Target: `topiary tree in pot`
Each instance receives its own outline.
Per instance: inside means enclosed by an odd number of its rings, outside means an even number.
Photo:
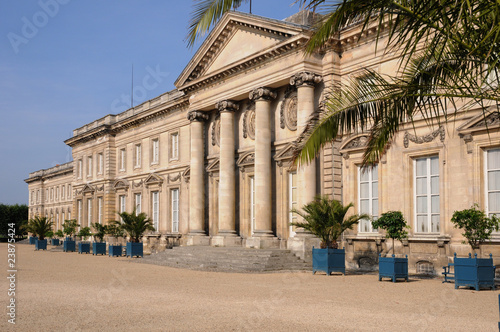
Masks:
[[[73,238],[73,236],[76,232],[77,228],[81,225],[78,224],[76,219],[71,219],[69,220],[65,220],[63,224],[62,223],[63,230],[62,230],[66,237],[63,244],[63,251],[65,252],[72,251],[74,252],[76,248],[76,243]]]
[[[408,282],[408,260],[407,256],[403,258],[395,258],[395,240],[399,240],[402,241],[408,237],[408,232],[405,230],[410,228],[407,223],[403,215],[400,211],[391,211],[384,213],[376,220],[371,221],[374,228],[382,229],[386,231],[386,237],[392,239],[392,249],[393,253],[392,257],[382,257],[379,254],[379,282],[383,277],[391,278],[394,283],[399,278],[403,278]]]
[[[346,217],[348,210],[354,205],[351,203],[345,206],[336,200],[333,200],[326,196],[317,195],[313,201],[303,206],[302,211],[293,208],[291,212],[296,213],[304,219],[304,222],[297,222],[291,223],[291,225],[303,228],[311,233],[321,239],[320,249],[313,248],[313,274],[317,271],[325,271],[329,276],[331,272],[340,272],[345,274],[345,249],[338,249],[338,240],[345,230],[350,229],[361,220],[370,217],[364,213],[360,215],[356,214]]]
[[[122,221],[114,221],[114,223],[127,233],[130,238],[130,242],[127,242],[126,256],[134,257],[135,256],[139,256],[143,257],[143,244],[141,240],[143,236],[146,231],[155,231],[151,220],[147,216],[144,212],[136,214],[135,208],[132,213],[124,212],[118,213]]]
[[[57,230],[54,234],[54,238],[52,238],[52,245],[58,246],[59,244],[60,246],[60,238],[64,237],[64,232],[63,234],[62,230]]]
[[[484,211],[479,209],[479,205],[475,204],[470,209],[466,209],[459,211],[455,211],[451,219],[455,227],[463,230],[463,235],[472,250],[479,249],[480,244],[490,239],[493,231],[498,231],[500,226],[498,217],[494,215],[487,217]],[[458,258],[455,252],[454,256],[455,288],[461,286],[474,287],[477,291],[482,287],[488,287],[495,290],[495,284],[494,280],[495,274],[495,267],[493,263],[493,258],[491,252],[488,258],[478,258],[476,253],[473,258],[470,252],[468,258]]]
[[[92,236],[92,234],[89,227],[84,227],[78,232],[77,236],[78,236],[83,240],[78,243],[78,252],[79,254],[84,253],[90,253],[90,243],[86,241],[88,237]]]
[[[120,225],[115,222],[112,223],[108,225],[107,224],[107,229],[106,234],[116,239],[117,243],[109,244],[108,251],[109,256],[121,256],[122,254],[122,246],[118,241],[119,238],[124,237],[124,233]]]
[[[108,227],[99,223],[93,223],[92,226],[96,231],[93,235],[95,240],[97,240],[93,242],[93,255],[97,255],[100,254],[105,255],[106,253],[106,244],[107,243],[103,242],[104,238],[108,231]]]
[[[35,241],[35,250],[46,250],[47,245],[47,241],[45,238],[48,233],[52,231],[53,222],[47,217],[35,216],[34,218],[30,219],[27,227],[29,231],[39,236]]]

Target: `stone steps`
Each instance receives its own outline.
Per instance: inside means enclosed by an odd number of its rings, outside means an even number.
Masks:
[[[142,259],[133,261],[145,263],[198,270],[229,272],[250,272],[257,273],[287,271],[311,271],[311,266],[296,256],[288,250],[272,249],[249,249],[236,247],[234,248],[210,247],[206,246],[198,247],[195,246],[191,247],[178,247],[146,256]]]

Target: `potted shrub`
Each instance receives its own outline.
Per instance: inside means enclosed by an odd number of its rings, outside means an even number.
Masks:
[[[86,241],[88,237],[90,237],[92,234],[89,227],[85,227],[81,229],[77,235],[81,238],[81,240],[78,244],[78,252],[79,254],[84,253],[90,253],[90,242]]]
[[[71,251],[75,252],[75,240],[74,242],[73,236],[76,232],[77,227],[81,226],[77,223],[76,219],[71,219],[69,220],[65,220],[63,224],[62,225],[63,229],[63,233],[67,236],[66,237],[63,244],[63,250],[64,252]]]
[[[474,204],[471,208],[460,211],[455,211],[451,220],[455,227],[463,230],[463,235],[471,247],[472,251],[479,249],[479,245],[491,238],[491,233],[495,230],[499,231],[499,219],[494,215],[487,217],[483,210],[479,210],[478,204]],[[494,276],[495,278],[495,268],[491,252],[488,258],[478,258],[476,252],[473,258],[470,252],[469,257],[463,258],[457,257],[455,252],[454,258],[455,289],[461,286],[472,287],[479,291],[481,287],[489,287],[495,290]]]
[[[121,243],[118,243],[118,238],[123,237],[124,233],[120,226],[115,223],[114,223],[107,226],[107,230],[106,234],[107,234],[116,239],[116,243],[110,243],[108,247],[108,252],[109,256],[113,257],[114,256],[122,256],[122,247]]]
[[[64,237],[64,232],[63,234],[62,230],[59,230],[54,233],[54,236],[58,238],[54,238],[52,240],[52,245],[60,245],[60,238]]]
[[[381,281],[383,277],[391,278],[394,283],[399,278],[403,278],[408,282],[408,257],[395,257],[395,240],[405,240],[408,236],[407,230],[409,227],[400,211],[390,211],[382,214],[377,220],[373,220],[372,223],[373,228],[378,228],[386,231],[386,238],[392,238],[392,257],[382,257],[379,253],[379,281]]]
[[[53,223],[49,218],[45,217],[36,216],[30,220],[27,227],[29,231],[33,233],[38,235],[38,237],[35,241],[35,250],[46,250],[47,246],[47,240],[44,238],[51,232]]]
[[[130,238],[130,242],[127,242],[126,247],[126,257],[136,257],[143,257],[143,244],[140,240],[146,231],[155,231],[151,221],[144,212],[136,215],[135,208],[132,213],[123,212],[118,214],[123,221],[116,221],[113,223],[119,227],[128,234]]]
[[[50,239],[50,241],[51,245],[55,245],[52,243],[54,243],[54,239],[55,235],[53,231],[52,230],[50,231],[46,234],[46,237]]]
[[[93,235],[95,240],[93,243],[93,255],[96,255],[100,254],[105,255],[106,253],[106,244],[104,241],[103,243],[104,237],[107,233],[107,227],[108,226],[97,223],[93,223],[92,226],[96,231]]]
[[[346,229],[350,229],[362,219],[369,218],[367,214],[357,215],[353,215],[346,218],[347,211],[353,206],[352,202],[344,207],[339,201],[330,199],[326,196],[316,196],[314,200],[303,207],[301,211],[292,208],[291,212],[296,213],[306,221],[291,223],[291,225],[303,228],[321,239],[320,249],[313,247],[312,251],[313,263],[313,274],[317,271],[324,271],[329,275],[333,272],[342,272],[345,276],[345,249],[338,249],[338,239]]]

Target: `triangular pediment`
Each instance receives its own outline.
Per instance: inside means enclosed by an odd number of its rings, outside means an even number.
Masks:
[[[163,181],[163,177],[155,173],[151,173],[146,179],[144,182],[146,185],[157,184],[162,184],[164,180]]]
[[[285,166],[291,166],[292,164],[294,154],[297,147],[297,145],[293,142],[287,144],[282,148],[276,152],[276,154],[274,158],[280,167]]]
[[[490,129],[499,128],[500,126],[500,113],[496,107],[492,107],[492,109],[476,116],[471,119],[459,127],[457,130],[460,134],[467,134],[471,133]]]
[[[270,51],[275,47],[300,34],[306,30],[304,26],[291,23],[238,12],[229,12],[224,15],[200,47],[176,81],[175,86],[179,89],[193,81],[199,81],[217,74],[221,76],[223,71],[242,66],[242,61],[249,60],[263,55],[266,50]]]
[[[349,136],[343,143],[342,141],[340,151],[343,152],[348,152],[352,151],[363,150],[365,147],[367,143],[368,139],[368,134],[357,134],[359,135]]]
[[[85,184],[81,191],[84,195],[86,193],[90,193],[92,194],[95,190],[95,188],[90,185],[86,184]]]
[[[207,172],[210,173],[214,172],[219,171],[219,166],[220,160],[218,158],[209,163],[209,164],[206,169]]]
[[[113,187],[115,190],[118,189],[127,189],[129,186],[129,182],[127,180],[123,179],[119,179],[114,182]]]
[[[237,165],[238,167],[242,167],[252,165],[254,165],[255,159],[255,154],[252,150],[251,152],[247,152],[241,155],[237,161]]]

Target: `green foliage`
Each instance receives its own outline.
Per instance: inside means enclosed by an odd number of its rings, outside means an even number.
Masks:
[[[69,220],[65,220],[63,224],[62,225],[63,229],[63,233],[69,237],[71,237],[75,234],[77,229],[80,225],[78,224],[76,219],[71,219]]]
[[[372,228],[378,228],[386,230],[386,237],[392,239],[393,245],[393,254],[394,252],[394,240],[402,240],[407,238],[408,234],[406,230],[410,228],[407,224],[401,212],[399,211],[391,211],[384,213],[376,220],[372,220]]]
[[[120,237],[124,237],[124,235],[125,235],[123,230],[120,226],[120,223],[115,221],[114,223],[107,225],[106,235],[107,234],[116,238]]]
[[[151,221],[144,212],[137,215],[134,208],[134,211],[131,213],[123,212],[118,214],[121,218],[123,222],[117,221],[112,222],[121,228],[125,232],[130,236],[130,241],[136,243],[140,242],[143,235],[146,231],[155,231]]]
[[[81,237],[83,241],[86,241],[88,237],[92,236],[92,234],[89,227],[84,227],[82,228],[81,228],[77,235],[77,236]]]
[[[54,232],[53,231],[49,231],[48,233],[47,231],[46,237],[52,239],[54,236]]]
[[[338,200],[332,200],[325,196],[317,195],[313,201],[305,205],[302,210],[292,209],[291,212],[296,213],[306,221],[302,222],[291,223],[291,225],[304,228],[322,240],[321,248],[329,247],[338,248],[337,240],[345,230],[350,229],[362,219],[369,218],[367,214],[357,215],[353,215],[346,218],[347,211],[354,205],[351,203],[344,207]]]
[[[471,246],[472,249],[476,248],[483,242],[491,238],[491,234],[494,230],[499,231],[499,219],[494,215],[488,218],[483,210],[479,210],[478,204],[474,204],[470,209],[466,209],[459,211],[455,211],[451,219],[451,220],[455,227],[463,230],[463,236],[467,239],[467,243]]]
[[[57,230],[54,234],[56,237],[60,238],[64,237],[64,234],[62,230]]]
[[[14,224],[14,228],[16,237],[26,235],[26,226],[24,226],[28,224],[28,213],[29,209],[27,205],[10,205],[0,204],[0,237],[7,237],[11,228],[9,225]]]
[[[27,231],[33,233],[34,236],[38,236],[39,240],[44,240],[47,235],[52,229],[53,222],[48,218],[46,217],[35,216],[34,218],[29,220],[27,227],[26,226]]]
[[[93,235],[98,241],[96,242],[103,242],[104,236],[107,234],[108,230],[108,226],[100,224],[101,223],[93,223],[92,226],[96,231]]]

